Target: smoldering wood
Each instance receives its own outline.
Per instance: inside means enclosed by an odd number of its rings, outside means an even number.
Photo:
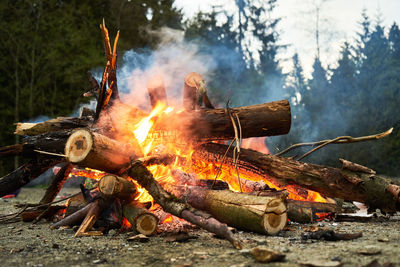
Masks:
[[[304,223],[311,223],[315,222],[318,217],[315,213],[330,213],[335,214],[341,211],[340,207],[338,205],[331,203],[326,203],[307,201],[301,201],[289,199],[287,200],[288,216],[289,220],[293,222]]]
[[[87,167],[113,173],[113,172],[117,173],[129,163],[131,158],[133,159],[143,157],[141,149],[137,142],[135,144],[135,139],[132,139],[129,145],[120,142],[89,130],[83,129],[74,131],[68,139],[65,145],[65,153],[66,157],[70,162]]]
[[[36,123],[17,123],[16,128],[14,134],[19,135],[35,135],[62,130],[80,128],[89,127],[93,122],[93,117],[84,116],[82,117],[59,117],[42,122]]]
[[[155,75],[157,76],[151,78],[146,87],[147,87],[148,93],[150,100],[151,105],[153,109],[155,108],[158,102],[163,103],[168,106],[167,101],[167,96],[163,79],[161,75]]]
[[[234,129],[230,118],[226,109],[203,109],[191,111],[182,111],[178,113],[161,114],[154,126],[155,132],[174,132],[186,139],[190,137],[191,141],[196,141],[207,142],[215,140],[230,140],[235,138]],[[289,132],[291,124],[291,115],[289,102],[285,100],[230,109],[230,113],[235,116],[237,115],[240,121],[241,126],[242,138],[269,136],[281,135]]]
[[[85,217],[77,231],[74,236],[74,237],[85,236],[88,231],[92,228],[94,224],[97,220],[103,209],[99,199],[98,199],[91,203],[92,204],[88,210],[88,211]]]
[[[240,157],[238,163],[238,169],[242,172],[257,175],[273,183],[278,187],[283,188],[288,185],[294,185],[316,191],[325,196],[364,203],[372,209],[378,208],[385,212],[392,213],[400,210],[400,201],[397,189],[400,188],[400,182],[377,175],[343,169],[344,170],[314,164],[301,162],[287,158],[279,157],[263,154],[259,152],[247,149],[241,149]],[[228,146],[214,143],[204,144],[194,152],[191,158],[209,162],[219,165]],[[232,151],[229,151],[224,164],[233,165]]]
[[[138,232],[147,236],[154,234],[156,232],[158,223],[158,218],[154,214],[150,212],[138,203],[130,203],[123,206],[123,215],[129,222]]]
[[[44,195],[40,201],[39,204],[46,204],[52,202],[60,191],[65,182],[68,177],[69,172],[68,172],[72,167],[72,165],[66,162],[62,162],[62,163],[56,165],[55,167],[59,167],[60,168],[56,174],[54,174],[54,166],[52,171],[53,175],[50,185],[47,188]]]
[[[36,158],[31,160],[27,163],[21,166],[12,172],[0,178],[0,197],[4,196],[11,193],[27,184],[36,178],[49,168],[60,162],[58,159],[46,158]]]
[[[161,187],[150,172],[140,161],[137,160],[131,163],[131,167],[127,170],[126,174],[134,179],[151,194],[155,201],[167,212],[184,219],[209,231],[228,240],[235,248],[239,249],[242,247],[239,241],[235,239],[232,232],[228,228],[226,224],[222,224],[210,215],[195,209],[186,203],[167,192]]]
[[[233,192],[228,190],[212,190],[199,186],[190,186],[186,185],[182,186],[168,184],[163,187],[178,197],[183,199],[196,208],[208,212],[218,220],[236,228],[266,234],[275,235],[286,226],[287,219],[285,198],[280,197],[258,196]]]

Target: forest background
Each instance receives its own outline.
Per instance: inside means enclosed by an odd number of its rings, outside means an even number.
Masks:
[[[380,133],[394,126],[394,132],[387,138],[371,142],[343,145],[332,145],[313,154],[304,160],[337,167],[339,158],[344,158],[370,167],[383,174],[398,176],[400,169],[400,111],[400,30],[398,24],[383,25],[381,16],[370,18],[366,9],[360,14],[359,29],[353,36],[351,41],[341,43],[340,56],[335,64],[326,65],[320,58],[320,30],[317,26],[311,30],[315,33],[316,50],[311,75],[304,75],[302,65],[296,53],[291,59],[292,67],[289,72],[284,72],[277,53],[283,53],[288,45],[280,41],[279,24],[282,19],[271,15],[278,4],[276,0],[232,0],[238,12],[230,13],[216,7],[206,13],[202,12],[184,21],[182,11],[175,6],[173,0],[134,1],[122,0],[65,1],[61,0],[12,0],[0,2],[0,70],[0,147],[20,142],[19,137],[13,135],[15,122],[37,121],[58,116],[69,116],[90,99],[85,99],[82,95],[90,85],[87,78],[87,71],[95,73],[104,65],[104,51],[98,26],[104,17],[112,37],[120,29],[119,53],[118,66],[141,64],[139,59],[152,54],[164,44],[162,36],[153,33],[173,29],[181,34],[186,44],[196,47],[196,53],[212,59],[212,68],[207,75],[207,85],[211,99],[223,108],[229,99],[232,106],[241,106],[283,99],[290,99],[293,119],[291,132],[285,136],[267,138],[266,142],[272,154],[294,143],[323,140],[345,135],[358,136]],[[0,176],[4,175],[23,162],[21,158],[0,161]],[[301,154],[305,151],[295,150],[294,154]],[[196,71],[188,68],[187,72]]]

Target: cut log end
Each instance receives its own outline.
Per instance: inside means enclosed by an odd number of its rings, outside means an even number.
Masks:
[[[136,188],[133,183],[123,178],[113,175],[105,175],[99,182],[99,191],[106,197],[117,197],[123,199],[128,199],[132,198],[136,196]]]
[[[92,148],[93,144],[93,138],[90,133],[89,131],[83,130],[77,130],[69,137],[65,146],[65,154],[69,161],[74,163],[78,163],[84,160],[88,155]]]
[[[137,215],[135,226],[136,230],[141,233],[147,236],[151,235],[155,233],[157,229],[158,221],[157,217],[153,214],[149,213],[145,213],[138,216]]]

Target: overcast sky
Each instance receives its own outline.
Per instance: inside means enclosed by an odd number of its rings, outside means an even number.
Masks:
[[[329,0],[321,5],[320,17],[321,45],[321,58],[324,63],[333,66],[339,56],[338,51],[345,40],[352,42],[355,36],[355,32],[361,29],[358,23],[361,19],[361,12],[365,8],[372,21],[375,22],[378,13],[382,14],[383,24],[388,29],[395,22],[400,25],[400,0]],[[316,54],[315,35],[315,13],[314,3],[320,4],[321,0],[278,0],[274,15],[282,19],[278,27],[281,34],[281,43],[292,45],[286,51],[282,51],[280,55],[285,72],[289,70],[291,66],[287,59],[290,59],[295,51],[299,53],[300,59],[307,75],[311,72],[313,60]],[[221,5],[225,9],[231,12],[235,12],[234,0],[175,0],[175,6],[182,8],[186,18],[193,17],[199,10],[206,11],[210,11],[213,5]]]

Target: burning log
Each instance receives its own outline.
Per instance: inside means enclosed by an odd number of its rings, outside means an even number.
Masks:
[[[58,163],[58,160],[52,159],[35,158],[15,170],[7,175],[0,178],[0,197],[11,193],[27,184],[34,179],[40,175],[46,170],[50,167]]]
[[[184,111],[177,113],[162,114],[154,127],[156,131],[176,131],[179,133],[183,133],[195,140],[206,142],[214,140],[229,140],[235,138],[234,129],[230,118],[226,109],[200,109],[202,110]],[[237,115],[241,126],[242,138],[280,135],[289,133],[291,122],[291,115],[289,102],[286,100],[282,100],[269,103],[235,108],[231,108],[230,112],[233,116]]]
[[[167,97],[164,83],[163,79],[161,75],[156,75],[158,76],[153,77],[147,84],[148,93],[149,95],[152,108],[154,109],[158,102],[161,102],[166,104],[167,106]]]
[[[123,206],[123,215],[129,222],[138,232],[147,236],[154,234],[156,232],[158,223],[158,218],[152,213],[137,204],[130,203]]]
[[[155,201],[162,206],[164,210],[174,215],[184,219],[209,231],[230,241],[235,248],[241,249],[241,243],[235,239],[232,232],[228,229],[227,225],[219,222],[208,214],[201,213],[190,206],[186,203],[178,199],[163,189],[156,181],[153,176],[145,166],[139,161],[137,160],[132,163],[130,168],[126,172],[129,176],[133,178],[152,195]]]
[[[92,204],[88,210],[86,216],[74,236],[76,237],[83,236],[91,235],[91,234],[87,232],[92,228],[94,224],[97,220],[103,209],[102,210],[102,205],[100,205],[99,201],[101,200],[97,199]],[[96,232],[95,235],[101,235],[101,232]]]
[[[137,191],[135,185],[130,181],[120,177],[114,175],[108,174],[110,175],[106,175],[101,179],[100,179],[98,187],[100,192],[102,193],[104,197],[111,198],[119,198],[125,200],[132,199],[137,195],[135,194]]]
[[[91,202],[79,210],[66,217],[65,218],[50,226],[51,229],[56,229],[63,226],[70,226],[75,225],[81,222],[86,216],[94,204],[94,202]]]
[[[317,218],[319,220],[318,213],[326,214],[325,213],[331,214],[339,212],[340,208],[336,204],[307,201],[300,201],[289,199],[287,201],[288,216],[289,220],[293,222],[304,223],[313,223]]]
[[[207,93],[205,85],[205,81],[203,79],[201,75],[195,72],[191,72],[185,76],[184,82],[183,101],[183,106],[187,111],[194,110],[199,107],[200,107],[202,102],[204,103],[207,108],[214,108],[209,99]]]
[[[220,221],[226,223],[230,226],[241,229],[272,235],[276,234],[286,226],[287,218],[285,197],[278,197],[260,196],[238,193],[227,190],[210,190],[200,186],[177,186],[168,184],[164,187],[169,191],[178,197],[186,200],[189,204],[198,209],[208,212]]]
[[[117,172],[119,171],[130,162],[131,157],[136,158],[143,157],[141,150],[138,144],[137,144],[133,138],[130,146],[126,145],[102,135],[89,130],[82,129],[80,130],[76,130],[68,139],[65,145],[65,155],[68,160],[79,165],[108,172]]]
[[[248,149],[242,149],[238,163],[239,170],[245,173],[256,174],[282,188],[288,185],[294,185],[316,191],[328,197],[339,198],[350,201],[355,201],[365,203],[372,209],[378,208],[385,212],[392,213],[400,210],[400,200],[399,193],[400,183],[380,176],[363,172],[344,169],[338,169],[309,163],[305,163],[286,158],[278,157],[264,154]],[[226,151],[229,146],[213,143],[202,145],[200,149],[195,152],[192,157],[194,160],[198,159],[220,164]],[[229,151],[224,164],[233,165],[232,151]]]

